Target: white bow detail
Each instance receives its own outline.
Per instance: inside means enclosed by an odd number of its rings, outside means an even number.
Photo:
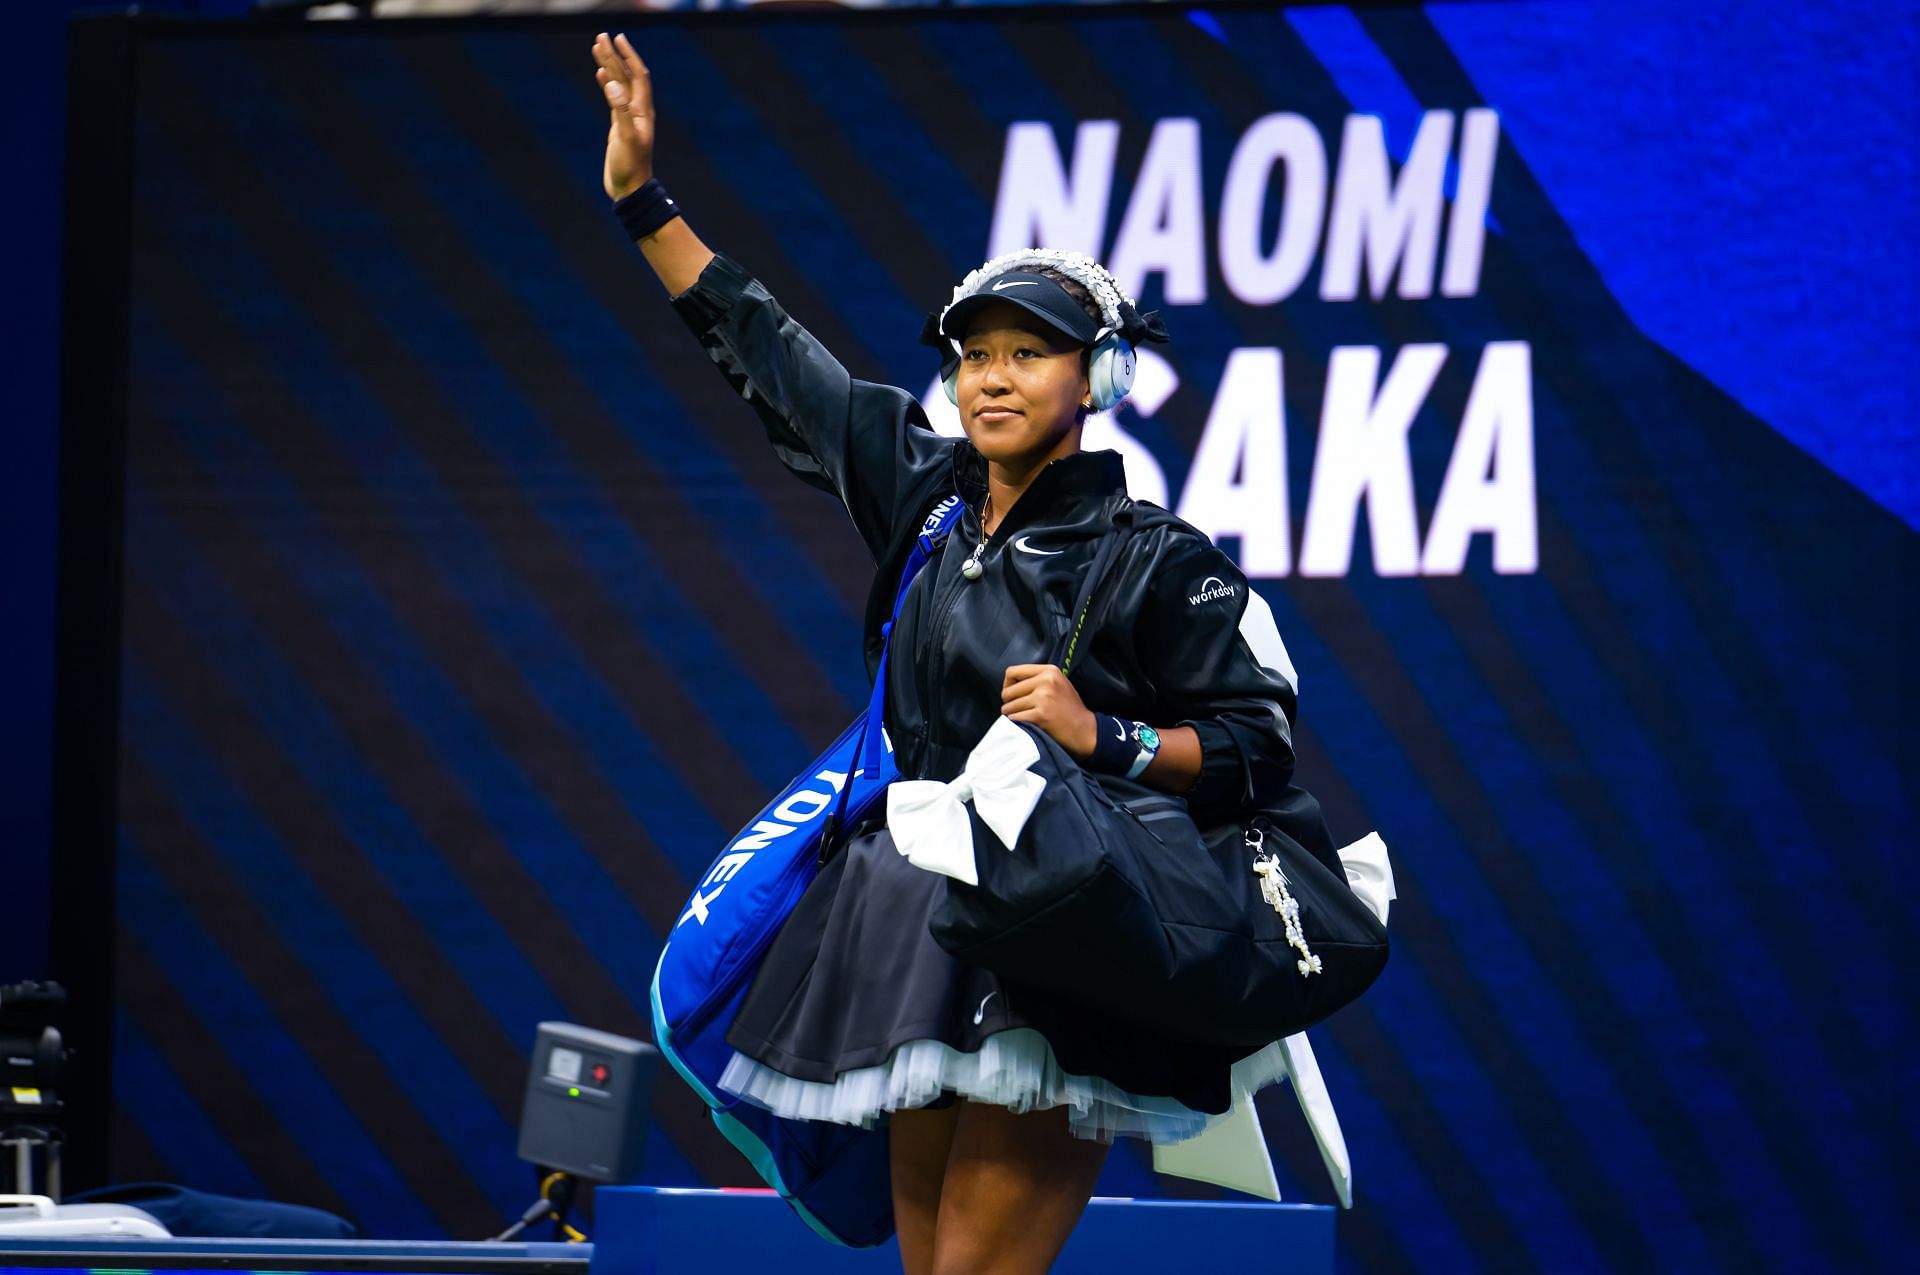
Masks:
[[[979,884],[971,825],[963,803],[971,798],[979,816],[1010,851],[1047,785],[1044,777],[1030,771],[1041,755],[1035,741],[1008,717],[997,718],[969,755],[962,773],[952,781],[898,780],[888,788],[888,825],[898,850],[914,866],[974,885]]]

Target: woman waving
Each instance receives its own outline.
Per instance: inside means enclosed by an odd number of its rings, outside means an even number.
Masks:
[[[1166,339],[1156,316],[1140,314],[1103,267],[1081,255],[1033,249],[990,261],[967,276],[922,335],[942,351],[946,390],[958,407],[965,439],[936,435],[912,394],[852,377],[745,269],[702,244],[653,173],[654,112],[649,72],[627,39],[599,37],[593,51],[611,115],[604,182],[622,220],[707,354],[756,414],[779,458],[795,475],[841,500],[877,566],[864,640],[869,670],[880,677],[894,762],[907,780],[954,780],[998,722],[1019,723],[1058,747],[1058,765],[1157,792],[1160,805],[1202,824],[1234,819],[1285,790],[1292,772],[1293,671],[1265,605],[1208,538],[1162,510],[1127,499],[1120,456],[1080,449],[1087,415],[1118,403],[1131,385],[1135,342]],[[1045,1271],[1081,1215],[1115,1134],[1173,1143],[1191,1137],[1231,1105],[1230,1079],[1256,1086],[1284,1075],[1283,1064],[1233,1070],[1242,1051],[1147,1033],[1072,995],[1043,989],[955,957],[931,935],[951,879],[972,869],[915,855],[889,825],[885,805],[835,836],[834,851],[773,940],[725,1038],[736,1052],[719,1086],[787,1118],[888,1127],[895,1222],[908,1272]],[[1066,672],[1048,657],[1069,629],[1096,557],[1120,517],[1130,530],[1102,585],[1101,619]],[[956,494],[962,506],[955,529],[896,605],[895,585],[931,510]]]

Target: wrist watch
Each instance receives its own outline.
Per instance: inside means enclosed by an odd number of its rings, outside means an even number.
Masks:
[[[1150,766],[1160,747],[1160,736],[1152,726],[1137,721],[1132,724],[1131,738],[1140,750],[1124,776],[1129,779],[1137,779]]]

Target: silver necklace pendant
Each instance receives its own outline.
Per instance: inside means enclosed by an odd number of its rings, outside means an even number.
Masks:
[[[960,564],[960,574],[971,580],[978,580],[987,568],[979,564],[979,558],[987,549],[987,535],[982,527],[978,545],[973,545],[973,552],[966,556],[966,561]]]

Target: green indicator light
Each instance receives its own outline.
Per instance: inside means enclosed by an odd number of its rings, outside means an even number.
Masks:
[[[580,1096],[581,1090],[576,1087],[570,1087],[568,1091],[569,1095],[575,1097]]]

